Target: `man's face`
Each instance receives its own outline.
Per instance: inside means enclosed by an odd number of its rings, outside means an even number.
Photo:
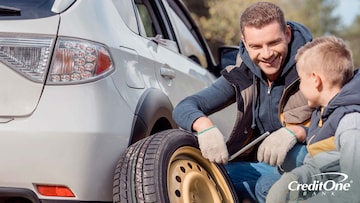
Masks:
[[[284,33],[281,29],[279,23],[273,22],[261,28],[249,27],[245,27],[243,35],[242,40],[245,45],[251,59],[262,71],[266,76],[269,82],[273,81],[281,74],[282,66],[284,62],[288,52],[288,45],[291,39],[291,30],[289,25]]]

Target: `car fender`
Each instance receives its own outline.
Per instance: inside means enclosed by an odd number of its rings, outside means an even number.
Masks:
[[[150,135],[160,131],[173,128],[177,128],[177,124],[173,121],[172,116],[173,106],[170,101],[167,95],[164,94],[161,90],[153,88],[149,88],[142,94],[136,107],[135,111],[135,115],[133,120],[131,138],[129,141],[129,145],[143,138],[150,136]]]

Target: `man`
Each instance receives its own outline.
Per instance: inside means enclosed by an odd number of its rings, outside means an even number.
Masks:
[[[298,89],[299,81],[295,66],[294,56],[299,48],[312,39],[311,34],[308,29],[298,23],[290,22],[286,23],[283,12],[277,5],[267,2],[257,2],[248,7],[242,14],[240,20],[241,40],[239,52],[242,62],[240,66],[229,66],[222,72],[222,76],[211,86],[193,95],[186,98],[175,107],[173,117],[180,127],[192,131],[197,132],[200,150],[203,156],[211,161],[224,164],[240,198],[256,200],[255,193],[255,186],[259,177],[266,176],[271,177],[257,184],[258,201],[264,201],[267,192],[271,185],[280,177],[276,165],[281,165],[285,166],[290,163],[284,161],[288,151],[296,145],[293,155],[289,160],[294,160],[297,165],[301,164],[306,152],[304,145],[298,144],[305,140],[306,133],[303,125],[308,122],[311,115],[312,109],[307,106],[307,102]],[[237,120],[231,135],[225,145],[224,136],[207,116],[229,105],[237,101],[238,113]],[[272,133],[258,146],[254,147],[227,164],[229,155],[233,154],[260,135],[266,132]]]

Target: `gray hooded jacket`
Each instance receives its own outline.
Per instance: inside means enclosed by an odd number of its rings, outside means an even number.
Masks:
[[[358,191],[360,184],[360,151],[359,147],[360,143],[360,94],[358,90],[360,83],[360,74],[358,71],[352,80],[345,85],[342,89],[328,104],[321,113],[320,108],[314,112],[311,118],[311,125],[309,129],[308,140],[308,145],[307,147],[309,152],[305,158],[303,165],[290,171],[298,177],[298,183],[303,184],[312,184],[316,179],[319,183],[323,183],[329,190],[319,188],[318,190],[311,190],[304,193],[300,191],[300,196],[312,197],[306,202],[345,202],[358,203],[360,200],[360,194]],[[325,182],[332,182],[327,180],[335,180],[339,186],[348,183],[348,189],[344,190],[339,187],[339,189],[332,188]]]

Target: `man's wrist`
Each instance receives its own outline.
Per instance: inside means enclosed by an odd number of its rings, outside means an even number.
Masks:
[[[201,131],[197,133],[198,136],[204,133],[209,131],[210,130],[215,129],[213,128],[217,128],[218,127],[214,125]]]
[[[209,118],[204,116],[205,117],[200,117],[194,121],[193,125],[192,126],[193,130],[196,132],[200,132],[204,130],[213,126],[214,126],[214,124]]]
[[[292,132],[296,137],[296,139],[297,141],[302,143],[305,142],[306,138],[306,132],[303,126],[297,125],[289,125],[285,127],[287,130]]]
[[[283,128],[288,131],[295,139],[297,142],[299,141],[295,133],[291,130],[286,127]]]

